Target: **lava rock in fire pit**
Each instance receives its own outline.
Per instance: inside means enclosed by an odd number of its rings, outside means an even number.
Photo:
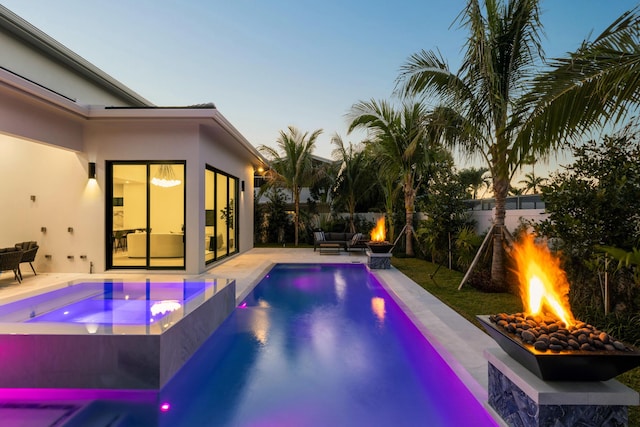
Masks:
[[[583,322],[578,322],[574,325],[568,327],[561,321],[552,315],[533,315],[522,313],[509,314],[501,313],[489,316],[490,321],[496,324],[507,332],[515,335],[524,343],[532,345],[537,351],[544,352],[548,351],[555,352],[568,352],[576,350],[589,351],[603,350],[610,351],[633,351],[623,343],[613,338],[605,332],[601,331],[590,325]]]

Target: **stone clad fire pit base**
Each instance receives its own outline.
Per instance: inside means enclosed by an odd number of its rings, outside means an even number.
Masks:
[[[392,253],[377,253],[367,250],[367,264],[369,268],[374,269],[390,269],[391,265],[391,261]]]
[[[640,404],[640,399],[638,393],[615,380],[586,382],[544,381],[538,377],[499,348],[485,350],[484,355],[488,362],[488,403],[502,418],[508,426],[536,427],[547,426],[628,426],[628,406],[636,406]]]

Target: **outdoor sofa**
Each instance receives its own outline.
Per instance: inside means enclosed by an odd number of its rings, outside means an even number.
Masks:
[[[331,232],[316,231],[314,234],[314,251],[322,245],[333,245],[338,244],[342,250],[348,251],[354,249],[361,250],[365,250],[369,241],[362,233]]]

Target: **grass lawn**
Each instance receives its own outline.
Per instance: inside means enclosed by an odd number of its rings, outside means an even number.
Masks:
[[[458,287],[464,275],[459,272],[450,270],[445,267],[441,267],[426,261],[414,258],[402,258],[392,257],[392,265],[402,272],[423,288],[479,327],[480,331],[484,332],[475,316],[479,314],[494,314],[502,312],[511,313],[522,311],[522,305],[519,297],[511,294],[499,293],[483,293],[466,285],[458,292]],[[616,379],[631,388],[640,392],[640,368],[636,368],[617,377]],[[629,407],[629,426],[640,426],[640,407]]]

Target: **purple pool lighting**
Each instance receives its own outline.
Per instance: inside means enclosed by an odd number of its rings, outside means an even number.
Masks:
[[[0,389],[86,389],[159,390],[178,371],[235,307],[235,282],[224,279],[210,279],[194,282],[143,282],[109,281],[73,283],[53,291],[0,306],[0,380]]]
[[[498,425],[383,287],[364,265],[283,265],[275,266],[239,305],[235,302],[235,283],[218,290],[216,296],[224,295],[227,313],[213,331],[205,331],[206,338],[179,368],[165,376],[151,388],[122,387],[118,390],[103,390],[108,387],[52,389],[24,388],[12,390],[17,399],[52,402],[81,399],[93,401],[74,413],[65,427],[100,425],[106,420],[116,420],[121,425],[160,427],[188,426],[257,427],[303,426],[308,427],[466,426],[485,427]],[[201,329],[200,321],[179,330],[184,320],[154,338],[168,339],[171,354],[182,353],[184,343],[173,341],[179,338]],[[110,370],[123,369],[133,382],[145,379],[151,359],[142,354],[144,363],[119,364]],[[131,347],[150,348],[144,333],[131,338],[123,352]],[[39,375],[45,378],[58,375],[56,363],[48,363],[48,355],[40,360],[47,367]],[[79,361],[105,356],[88,354],[92,347],[82,343]],[[194,313],[203,318],[217,311],[214,305]],[[0,341],[0,364],[6,367],[6,347]],[[50,325],[46,322],[27,322],[30,327]],[[0,397],[10,397],[10,390],[0,390]],[[30,373],[37,365],[17,368]],[[123,324],[112,329],[133,327]],[[85,332],[82,338],[96,336]],[[102,377],[94,372],[86,376]],[[63,369],[61,375],[70,377]]]
[[[363,265],[284,265],[275,266],[185,366],[160,392],[161,402],[171,402],[171,411],[159,415],[159,426],[190,425],[243,426],[427,426],[434,427],[469,426],[480,427],[498,425],[377,280]]]

